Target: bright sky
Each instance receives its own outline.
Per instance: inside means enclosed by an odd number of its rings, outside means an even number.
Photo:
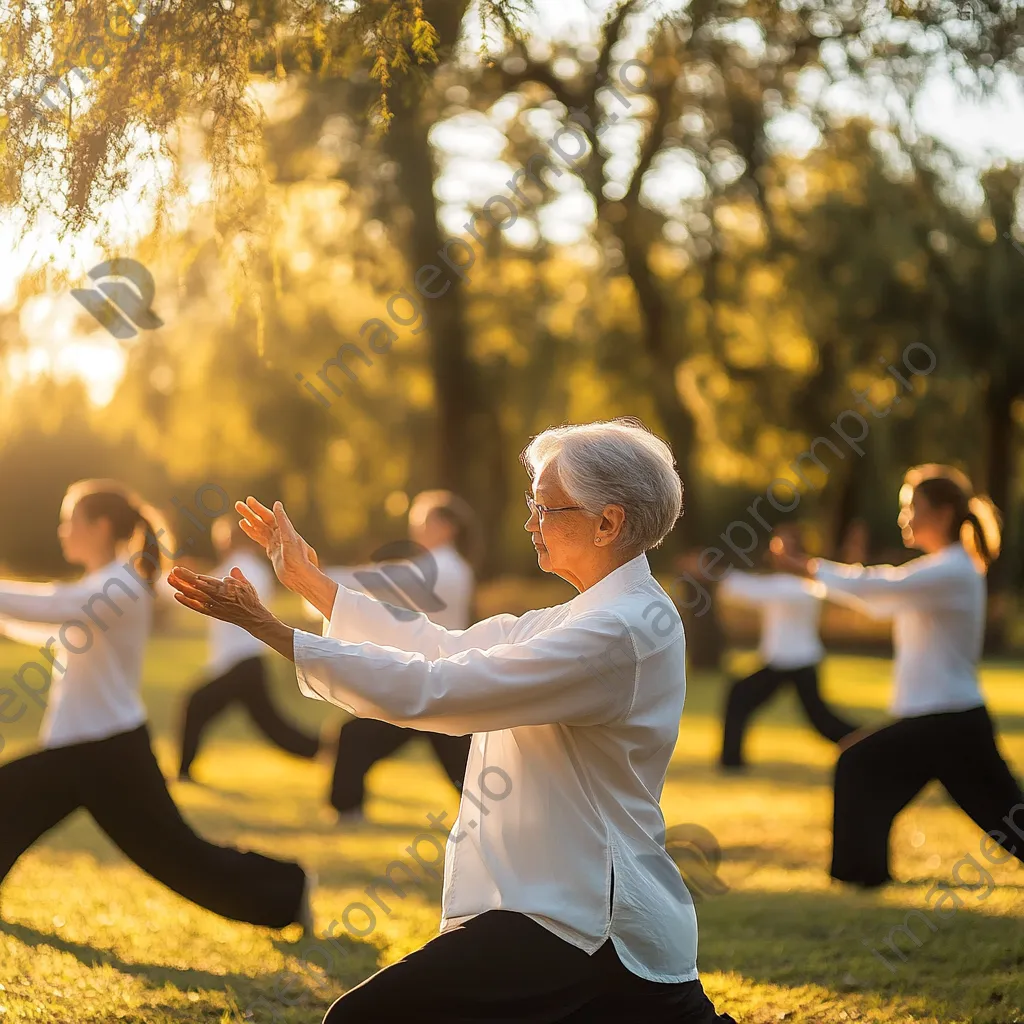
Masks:
[[[123,370],[127,348],[91,321],[65,287],[29,300],[20,308],[20,324],[31,346],[7,360],[10,381],[43,372],[84,377],[94,400],[101,404],[110,399]],[[1024,160],[1024,88],[1007,74],[996,96],[982,105],[959,98],[950,76],[938,73],[919,97],[914,111],[920,127],[960,152],[976,168],[1004,159]],[[445,172],[437,185],[443,222],[455,232],[468,220],[469,207],[503,191],[514,169],[500,161],[505,144],[500,128],[518,112],[510,101],[487,124],[479,115],[465,115],[437,127],[432,138],[446,154]],[[27,267],[40,267],[50,260],[82,286],[87,285],[86,271],[106,257],[94,230],[75,239],[58,242],[51,225],[43,224],[20,244],[16,244],[12,217],[0,218],[0,310],[14,309],[16,281]],[[564,39],[582,48],[592,44],[609,0],[540,0],[530,37]],[[545,211],[539,228],[552,243],[571,244],[584,237],[595,211],[578,184],[563,176],[564,191]],[[129,195],[111,207],[107,251],[130,253],[133,241],[150,231],[152,221],[142,197],[147,181],[137,175]],[[645,187],[646,198],[668,212],[681,212],[682,204],[700,185],[699,175],[680,158],[662,166]],[[816,133],[802,117],[790,116],[773,124],[772,139],[777,145],[798,151],[815,145]],[[838,110],[884,116],[884,99],[842,86],[830,89],[827,102]],[[610,150],[622,153],[613,163],[625,177],[633,167],[636,132],[627,122],[610,129],[603,137]],[[558,126],[553,115],[545,111],[531,113],[531,128],[546,140]],[[512,244],[531,244],[533,228],[523,219],[507,233]],[[755,54],[761,42],[752,22],[740,36]],[[823,76],[805,75],[807,96],[820,92]],[[637,41],[633,38],[618,56],[628,57]],[[975,182],[967,181],[965,189],[979,191]],[[155,310],[162,312],[158,290]],[[196,193],[196,202],[209,197]]]

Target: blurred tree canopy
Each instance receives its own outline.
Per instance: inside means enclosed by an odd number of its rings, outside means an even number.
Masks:
[[[878,551],[896,543],[895,500],[904,467],[918,461],[955,461],[994,495],[1008,517],[1009,545],[998,585],[1019,588],[1023,563],[1024,351],[1014,330],[1024,312],[1019,166],[992,166],[971,190],[960,157],[915,129],[914,99],[939,67],[968,95],[983,96],[1024,64],[1022,3],[978,0],[967,23],[954,2],[694,0],[686,6],[618,0],[573,44],[539,37],[525,1],[156,3],[139,11],[102,2],[12,2],[0,17],[5,59],[1,71],[0,202],[29,220],[47,213],[67,233],[109,219],[112,202],[155,169],[145,200],[153,225],[132,254],[153,271],[163,328],[125,346],[125,373],[109,405],[95,409],[76,386],[43,381],[5,397],[0,468],[6,480],[39,477],[38,504],[4,508],[5,537],[31,536],[20,557],[12,544],[0,557],[27,567],[42,557],[52,525],[31,511],[73,478],[114,466],[164,501],[212,480],[234,492],[283,496],[330,558],[359,559],[400,532],[409,497],[421,487],[448,486],[467,495],[489,523],[487,574],[529,569],[517,455],[530,435],[552,423],[636,413],[672,442],[687,488],[687,513],[671,547],[709,544],[790,464],[846,410],[858,410],[870,427],[863,454],[829,458],[797,513],[812,523],[820,549],[833,550],[855,517],[868,522]],[[106,22],[129,43],[111,46],[95,75],[71,79],[67,69]],[[935,352],[936,368],[905,390],[889,372],[915,344]],[[838,85],[878,98],[868,113],[842,114],[828,99]],[[784,144],[779,124],[798,117],[813,138],[803,147]],[[361,327],[378,318],[394,336],[385,349],[370,348]],[[0,342],[18,342],[18,320],[0,311]],[[422,268],[442,274],[434,298],[420,290]],[[39,275],[22,283],[23,300],[41,285]],[[37,102],[47,80],[55,104]]]

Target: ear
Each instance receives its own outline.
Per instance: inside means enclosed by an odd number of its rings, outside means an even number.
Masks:
[[[620,535],[625,523],[625,513],[623,507],[616,505],[605,506],[595,531],[595,544],[604,547],[610,546]]]

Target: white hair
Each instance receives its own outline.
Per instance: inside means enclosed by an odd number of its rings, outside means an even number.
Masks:
[[[635,417],[621,417],[613,420],[549,428],[534,438],[521,455],[521,460],[534,479],[545,465],[553,462],[559,479],[572,501],[592,513],[600,514],[607,505],[619,505],[625,510],[625,521],[616,545],[626,550],[646,551],[661,544],[681,514],[683,490],[670,447]]]

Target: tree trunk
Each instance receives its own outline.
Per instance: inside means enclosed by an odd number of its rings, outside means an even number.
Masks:
[[[670,551],[678,552],[699,545],[701,525],[697,504],[693,500],[696,426],[692,416],[681,400],[676,384],[676,362],[669,346],[668,305],[647,260],[648,246],[626,225],[618,235],[623,246],[627,271],[635,288],[642,327],[642,338],[650,363],[649,385],[663,428],[672,447],[684,486],[684,519],[666,542]],[[726,640],[713,606],[709,614],[699,617],[681,608],[687,640],[688,663],[692,668],[718,670],[725,650]]]
[[[668,307],[654,274],[647,263],[648,245],[625,225],[618,236],[623,246],[626,268],[635,289],[641,323],[642,340],[650,363],[649,385],[663,428],[672,447],[684,486],[685,515],[672,542],[674,548],[690,547],[699,542],[701,524],[696,503],[689,499],[695,480],[693,471],[696,436],[696,426],[692,416],[681,400],[676,383],[677,365],[668,345]]]
[[[465,496],[479,513],[484,528],[486,553],[493,551],[505,496],[494,467],[500,459],[500,435],[496,404],[488,401],[481,375],[470,353],[471,340],[467,326],[465,284],[438,256],[448,236],[439,223],[433,187],[438,172],[428,135],[437,115],[433,96],[412,80],[394,91],[391,97],[395,115],[383,144],[401,168],[399,187],[412,215],[405,249],[411,278],[405,289],[422,310],[424,338],[428,345],[436,398],[437,427],[434,442],[434,461],[437,485]],[[428,16],[440,35],[444,52],[457,40],[465,3],[435,4]],[[438,266],[442,274],[435,278],[429,272],[422,277],[424,292],[439,293],[449,279],[452,285],[434,298],[426,297],[415,288],[419,270]],[[399,315],[411,315],[403,301]]]

